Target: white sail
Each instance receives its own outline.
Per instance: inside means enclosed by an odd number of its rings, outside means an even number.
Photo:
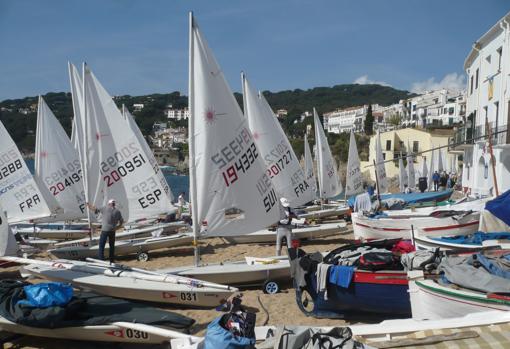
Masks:
[[[378,185],[380,193],[384,193],[388,191],[388,183],[385,166],[385,160],[383,155],[379,130],[378,133],[376,143],[376,168]]]
[[[292,207],[296,207],[313,200],[314,196],[311,185],[308,182],[291,145],[288,139],[266,100],[262,94],[257,94],[251,87],[243,73],[242,75],[244,106],[244,113],[248,121],[249,127],[261,156],[265,163],[266,167],[266,173],[271,179],[277,192],[278,197],[284,197],[288,199]]]
[[[403,161],[403,157],[401,152],[399,159],[399,175],[400,191],[403,192],[404,192],[405,188],[405,184],[406,186],[408,183],[408,179],[406,170]]]
[[[304,170],[308,183],[310,184],[312,188],[312,192],[314,193],[313,198],[314,199],[318,198],[317,197],[317,189],[318,191],[317,184],[316,177],[315,177],[313,165],[313,160],[309,144],[307,139],[307,135],[305,133],[304,140]]]
[[[17,147],[2,123],[0,121],[0,201],[7,210],[8,223],[12,223],[29,220],[51,216],[52,212],[45,200]]]
[[[434,161],[435,161],[434,156],[435,151],[434,148],[431,152],[430,161],[430,167],[428,173],[428,190],[430,191],[434,189],[433,178],[434,170],[435,172]],[[432,144],[432,148],[434,147]]]
[[[408,182],[409,188],[414,189],[416,186],[416,176],[414,166],[414,158],[411,152],[411,148],[409,147],[409,143],[408,141],[407,161],[408,178]]]
[[[275,189],[266,171],[266,167],[239,106],[233,95],[213,54],[208,46],[191,14],[190,16],[190,85],[189,98],[190,114],[189,125],[190,147],[190,174],[192,214],[195,234],[205,236],[220,236],[245,234],[261,229],[279,220],[279,204]]]
[[[324,133],[322,125],[319,120],[316,110],[314,109],[315,137],[316,141],[316,153],[317,165],[318,179],[320,191],[320,198],[330,198],[340,194],[343,190],[337,171],[337,166],[332,155],[327,139]]]
[[[8,223],[7,217],[5,211],[0,203],[0,256],[11,256],[17,254],[18,248],[15,238]]]
[[[132,115],[123,104],[122,109],[122,113],[131,130],[133,131],[142,147],[149,162],[153,168],[156,175],[161,186],[164,190],[167,202],[164,206],[170,207],[173,197],[171,190],[162,172],[159,167],[154,155]]]
[[[444,171],[445,170],[444,166],[444,162],[443,153],[442,149],[439,149],[438,152],[438,160],[437,169],[439,172],[440,173]]]
[[[42,192],[44,187],[63,210],[62,212],[57,215],[58,219],[65,220],[80,219],[86,216],[85,210],[86,210],[80,160],[77,152],[64,130],[42,97],[39,97],[39,103],[37,119],[36,144],[35,153],[35,175],[39,180],[38,184]]]
[[[351,196],[363,192],[363,182],[358,151],[353,130],[351,128],[350,137],[349,150],[346,177],[346,185],[345,189],[346,193],[346,196]]]
[[[425,157],[422,157],[422,164],[421,177],[428,177],[428,169],[426,159]]]
[[[85,64],[83,69],[83,92],[85,123],[84,135],[85,151],[82,167],[88,180],[88,200],[95,206],[103,206],[107,199],[116,199],[118,208],[127,222],[132,222],[142,219],[150,218],[170,210],[165,192],[138,139],[127,123],[111,97]]]

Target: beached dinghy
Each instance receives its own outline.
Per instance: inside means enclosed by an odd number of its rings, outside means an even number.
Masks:
[[[438,248],[444,251],[451,250],[458,251],[472,251],[474,252],[489,248],[508,249],[510,250],[510,233],[489,233],[477,232],[473,234],[464,236],[429,237],[420,230],[417,230],[413,240],[415,245],[418,250],[434,250]]]
[[[249,286],[260,285],[270,282],[274,283],[263,290],[271,294],[271,287],[281,281],[290,280],[290,265],[287,256],[264,257],[263,258],[249,257],[245,257],[245,260],[234,262],[215,264],[203,265],[199,267],[180,267],[160,269],[158,272],[185,276],[211,282],[219,283],[227,281],[229,285]]]
[[[411,299],[413,318],[418,319],[438,319],[463,316],[470,313],[497,310],[509,312],[510,308],[510,268],[508,267],[510,259],[510,250],[489,250],[466,256],[451,256],[443,257],[436,270],[439,277],[432,278],[428,274],[425,278],[421,271],[409,271],[410,281],[409,291]]]
[[[411,248],[397,239],[395,240],[384,240],[361,244],[357,244],[341,247],[324,256],[314,254],[309,256],[300,250],[296,251],[291,248],[291,263],[296,265],[295,270],[302,270],[293,274],[297,305],[308,316],[335,318],[361,313],[372,313],[381,314],[392,317],[410,315],[411,309],[408,292],[407,274],[401,264],[397,254],[391,251],[397,246]]]
[[[414,216],[406,214],[402,216],[381,214],[373,217],[369,217],[361,212],[356,212],[351,215],[354,234],[355,238],[365,240],[373,239],[396,238],[401,238],[412,239],[412,227],[415,229],[420,229],[428,236],[467,235],[476,232],[479,222],[480,212],[476,212],[470,209],[464,209],[459,203],[459,207],[452,207],[448,209],[439,209],[435,210],[427,216],[420,215]]]
[[[41,308],[24,306],[17,303],[20,294],[24,286],[31,285],[20,281],[2,280],[0,284],[0,329],[7,332],[24,335],[40,337],[77,340],[147,344],[161,344],[172,338],[191,337],[187,334],[194,321],[188,317],[151,307],[144,304],[89,293],[75,292],[70,303],[59,307]],[[163,336],[157,332],[164,332]]]
[[[184,229],[189,228],[189,224],[182,222],[172,222],[168,223],[158,223],[151,226],[136,228],[129,229],[116,233],[115,237],[117,241],[128,239],[142,238],[157,234],[161,231],[161,235],[170,232],[174,232],[180,229]],[[93,236],[92,238],[88,237],[80,239],[67,241],[59,242],[55,244],[56,247],[77,246],[88,246],[98,244],[100,236]]]
[[[313,240],[319,238],[330,236],[346,231],[347,224],[344,222],[339,223],[328,223],[316,225],[302,226],[291,229],[293,236],[297,239],[309,239]],[[246,243],[269,243],[274,244],[276,240],[276,231],[273,229],[266,229],[243,235],[225,237],[226,240],[233,244]]]
[[[149,256],[149,252],[154,250],[188,245],[189,247],[193,240],[193,235],[190,233],[180,233],[175,235],[146,238],[124,239],[115,242],[115,256],[124,256],[133,254],[137,254],[139,260],[148,260]],[[83,245],[56,247],[47,251],[59,258],[72,259],[79,259],[94,258],[98,256],[98,251],[99,247],[97,244],[89,246]],[[105,247],[105,254],[108,255],[109,251],[108,243]]]
[[[89,231],[81,229],[77,230],[73,229],[59,229],[61,230],[53,229],[42,229],[38,227],[31,228],[19,228],[15,231],[23,236],[43,239],[64,240],[69,240],[85,238],[89,235]]]
[[[327,208],[316,210],[309,212],[298,214],[298,218],[304,218],[310,220],[323,219],[331,217],[339,217],[343,218],[343,216],[349,212],[350,208],[346,206],[338,206]]]
[[[144,301],[198,307],[214,307],[220,305],[234,293],[238,291],[236,288],[224,285],[173,275],[154,272],[115,264],[111,265],[98,261],[92,263],[66,260],[48,261],[43,261],[12,257],[0,257],[3,260],[25,264],[24,272],[49,280],[70,283],[74,286],[108,296]]]

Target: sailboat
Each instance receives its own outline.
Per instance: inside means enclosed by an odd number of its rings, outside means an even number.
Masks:
[[[316,109],[314,107],[315,141],[315,155],[317,166],[317,174],[319,186],[319,197],[321,201],[321,206],[319,210],[315,210],[299,215],[300,218],[313,219],[317,220],[332,217],[341,217],[350,210],[347,205],[335,205],[325,204],[324,201],[339,195],[343,189],[337,171],[337,166],[334,160],[326,137],[324,133],[323,128],[319,120]]]
[[[147,155],[147,146],[137,127],[130,124],[117,108],[111,98],[88,68],[84,66],[84,77],[82,81],[77,78],[74,66],[70,66],[72,91],[78,91],[79,87],[75,82],[83,82],[83,89],[90,98],[84,100],[75,117],[85,116],[89,122],[85,123],[79,118],[74,125],[87,125],[87,133],[77,132],[79,149],[89,149],[82,154],[82,164],[88,164],[84,167],[83,176],[89,184],[88,196],[95,206],[102,206],[106,197],[114,197],[119,203],[119,208],[127,222],[135,222],[160,215],[172,210],[170,189],[160,172],[152,154]],[[116,235],[121,240],[116,243],[116,255],[123,255],[137,253],[140,260],[147,260],[149,250],[173,247],[190,244],[193,239],[191,234],[184,233],[170,236],[159,236],[163,228],[176,228],[171,224],[155,224],[150,227],[128,230]],[[59,245],[48,251],[59,258],[82,259],[94,257],[98,254],[97,237],[88,241],[84,240]],[[76,99],[80,101],[80,94],[75,93]],[[96,176],[101,176],[102,181],[96,181]],[[94,189],[89,186],[95,183],[98,187]],[[152,233],[157,236],[145,238]]]
[[[313,200],[315,196],[314,187],[309,184],[304,172],[300,165],[288,139],[266,100],[262,94],[257,94],[251,87],[243,72],[242,76],[244,109],[244,114],[248,120],[249,126],[261,155],[265,162],[267,168],[266,172],[274,185],[278,196],[287,198],[290,202],[292,207],[300,206]],[[334,234],[344,227],[336,223],[306,225],[297,223],[293,230],[293,236],[298,239],[309,239],[329,236]],[[234,243],[275,243],[276,233],[274,229],[264,229],[252,233],[226,237],[229,242]],[[305,212],[303,217],[299,215],[302,220],[311,215]]]
[[[267,172],[262,153],[256,143],[255,137],[249,129],[248,121],[243,115],[223,75],[222,71],[190,12],[190,22],[189,131],[190,184],[193,229],[197,243],[199,239],[211,236],[219,236],[226,237],[247,234],[268,226],[279,220],[280,215],[276,190]],[[209,265],[200,265],[198,247],[196,253],[195,266],[164,269],[160,271],[210,280],[221,280],[230,284],[266,284],[266,291],[277,291],[277,285],[274,281],[278,278],[289,278],[289,264],[287,258],[248,258],[244,261]]]

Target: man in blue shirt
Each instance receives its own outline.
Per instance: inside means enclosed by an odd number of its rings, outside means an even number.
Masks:
[[[439,186],[440,175],[439,174],[437,171],[435,171],[432,177],[432,178],[434,185],[434,191],[437,191]]]

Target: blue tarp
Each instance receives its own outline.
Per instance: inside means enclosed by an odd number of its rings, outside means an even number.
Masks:
[[[510,233],[504,233],[506,232],[498,233],[488,233],[478,232],[473,234],[464,236],[442,237],[433,238],[433,240],[446,242],[447,243],[477,245],[481,246],[483,241],[490,240],[510,240]]]
[[[445,200],[449,198],[453,192],[453,189],[446,189],[448,190],[441,191],[423,192],[425,193],[418,192],[406,194],[402,193],[386,194],[381,194],[381,200],[394,199],[400,199],[406,202],[406,204],[412,204],[422,202],[434,201],[438,201],[438,199]],[[348,205],[353,208],[356,196],[353,196],[348,199]]]
[[[330,267],[329,272],[329,282],[344,288],[348,288],[350,286],[353,276],[355,272],[355,268],[351,266],[343,266],[335,265]]]
[[[492,274],[506,279],[510,279],[510,269],[488,258],[487,258],[482,254],[479,253],[472,257],[474,261],[476,256],[476,261],[480,262],[487,271]],[[508,255],[503,257],[504,258],[508,257]]]
[[[222,317],[219,317],[214,320],[208,325],[206,334],[204,342],[204,349],[215,349],[219,348],[232,349],[244,349],[253,348],[255,342],[255,338],[248,338],[244,337],[236,336],[229,331],[223,328],[220,323]]]
[[[42,283],[23,287],[26,298],[18,301],[18,303],[38,308],[45,308],[55,306],[66,306],[73,297],[73,288],[69,285],[57,282],[52,282],[50,283]]]
[[[510,189],[504,193],[500,195],[496,198],[486,203],[485,209],[504,222],[508,225],[510,225]]]

